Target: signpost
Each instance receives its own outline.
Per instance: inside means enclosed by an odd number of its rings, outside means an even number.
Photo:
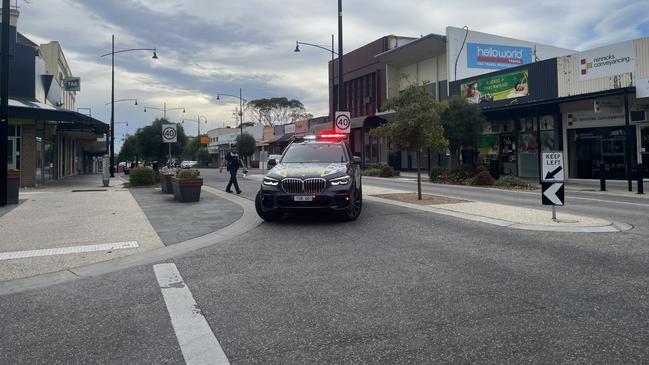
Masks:
[[[337,111],[335,114],[334,128],[336,133],[350,133],[351,129],[351,116],[350,112],[341,111]]]
[[[563,161],[563,156],[562,152],[550,152],[548,153],[542,153],[542,168],[541,172],[542,186],[542,205],[552,205],[552,219],[556,221],[556,206],[563,206],[565,199],[565,191],[564,187],[565,175],[565,171]]]
[[[176,143],[177,141],[177,128],[176,124],[163,124],[162,127],[162,142],[164,143],[168,143],[169,149],[169,164],[171,164],[171,143]]]

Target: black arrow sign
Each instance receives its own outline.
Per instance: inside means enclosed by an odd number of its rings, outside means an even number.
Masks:
[[[553,178],[562,170],[562,166],[560,166],[555,169],[556,170],[550,171],[546,174],[545,180],[548,180]]]

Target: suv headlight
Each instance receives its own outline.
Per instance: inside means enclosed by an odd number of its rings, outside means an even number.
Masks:
[[[345,185],[349,184],[352,180],[353,179],[349,176],[345,176],[341,177],[330,180],[331,185],[334,186]]]
[[[263,185],[273,186],[277,186],[279,184],[279,180],[272,178],[268,177],[264,177],[263,181]]]

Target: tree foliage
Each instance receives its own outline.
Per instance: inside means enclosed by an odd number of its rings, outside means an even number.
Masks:
[[[444,105],[437,103],[429,92],[426,84],[420,85],[413,84],[409,86],[398,95],[386,101],[385,108],[396,111],[396,118],[377,128],[372,131],[373,135],[389,137],[390,143],[390,148],[397,151],[404,150],[416,153],[417,161],[418,196],[421,200],[421,156],[423,149],[429,148],[440,152],[445,150],[448,144],[444,134],[444,129],[440,121],[440,115],[443,111]]]
[[[450,153],[450,162],[449,167],[454,168],[458,166],[460,155],[460,151],[463,145],[467,145],[474,146],[478,143],[486,122],[485,118],[479,105],[468,103],[466,99],[460,96],[453,96],[447,102],[447,106],[441,115],[441,123],[444,129],[444,137],[448,140]]]
[[[134,161],[138,158],[137,137],[134,135],[127,135],[127,136],[122,145],[119,153],[117,157],[118,162]]]
[[[237,136],[236,140],[237,150],[239,154],[245,158],[253,155],[256,149],[256,143],[255,138],[251,135],[247,133],[244,133]]]
[[[162,143],[162,124],[167,124],[171,123],[167,119],[157,118],[151,125],[138,129],[136,134],[138,150],[143,160],[156,161],[163,163],[168,160],[169,147],[167,143]],[[187,138],[184,132],[182,125],[177,125],[177,143],[171,143],[171,147],[172,157],[177,157],[181,155],[187,142]]]
[[[256,123],[268,126],[280,125],[311,117],[313,115],[306,113],[303,103],[296,99],[289,99],[285,97],[272,97],[253,100],[247,103],[247,111],[250,118]]]

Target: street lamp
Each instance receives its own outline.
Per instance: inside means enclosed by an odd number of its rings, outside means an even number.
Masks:
[[[165,101],[163,104],[163,108],[161,108],[146,106],[144,108],[144,112],[147,112],[147,109],[158,110],[163,111],[163,118],[166,119],[166,115],[167,111],[180,110],[182,110],[183,113],[187,112],[186,111],[185,107],[169,108],[167,108],[166,103]]]
[[[185,121],[192,122],[196,122],[198,127],[198,132],[199,144],[200,142],[200,126],[201,122],[207,124],[207,118],[201,115],[197,115],[197,119],[182,119],[181,123],[185,124]],[[201,121],[201,119],[202,118],[205,120]]]
[[[344,89],[343,84],[344,80],[343,69],[343,34],[342,11],[342,0],[338,0],[338,44],[339,66],[338,105],[339,112],[346,110],[346,103],[344,99]]]
[[[137,99],[136,99],[130,98],[132,99],[122,99],[116,100],[109,102],[105,103],[105,105],[108,105],[112,103],[116,103],[128,101],[134,101],[134,105],[137,106],[139,105]]]
[[[334,64],[334,56],[340,56],[337,52],[334,51],[334,33],[331,36],[331,47],[330,49],[326,47],[315,44],[304,42],[296,41],[296,46],[294,52],[301,52],[299,45],[305,45],[315,47],[327,51],[331,53],[331,69],[332,85],[333,87],[334,68],[333,70]],[[330,111],[333,112],[335,107],[333,104],[333,97],[331,101],[332,102]],[[330,115],[331,119],[334,117]]]
[[[111,57],[111,130],[110,153],[110,177],[114,177],[114,110],[114,106],[115,100],[114,96],[115,82],[114,78],[115,74],[114,69],[114,62],[115,54],[128,52],[135,51],[152,51],[153,53],[152,59],[158,59],[156,48],[139,48],[127,49],[115,51],[115,38],[112,34],[112,43],[111,52],[100,56],[103,57],[110,55]]]
[[[243,134],[243,113],[242,106],[243,102],[247,102],[246,100],[242,98],[242,90],[240,87],[239,92],[239,96],[229,94],[221,93],[217,93],[217,95],[216,100],[220,100],[220,96],[226,96],[239,99],[240,103],[239,115],[240,117],[240,134]]]

